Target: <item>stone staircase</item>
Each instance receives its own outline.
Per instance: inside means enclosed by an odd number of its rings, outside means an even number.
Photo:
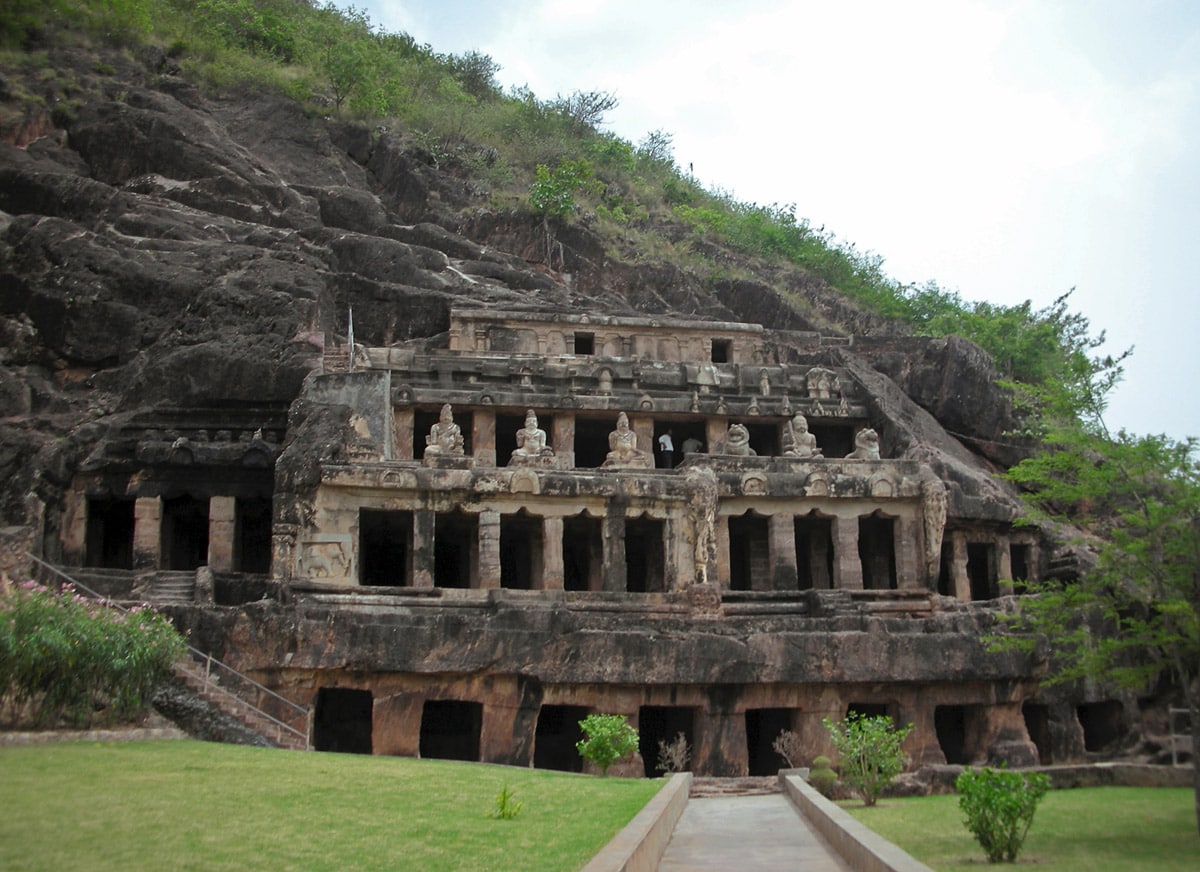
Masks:
[[[689,793],[689,798],[702,798],[744,796],[774,794],[781,792],[778,776],[745,776],[724,778],[718,777],[693,777]]]
[[[160,570],[142,577],[139,581],[144,583],[141,594],[154,603],[189,603],[194,600],[195,588],[195,571],[170,571]]]
[[[261,736],[274,746],[294,750],[308,750],[309,746],[306,735],[307,723],[289,730],[283,723],[249,702],[237,693],[221,685],[210,670],[206,673],[206,667],[191,656],[176,662],[174,672],[183,684],[198,697],[250,731]]]

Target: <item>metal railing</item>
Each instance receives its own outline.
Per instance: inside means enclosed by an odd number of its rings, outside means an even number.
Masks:
[[[310,750],[310,713],[308,709],[273,691],[207,653],[187,644],[187,650],[192,661],[202,667],[205,688],[213,688],[254,711],[259,716],[302,741],[304,750]],[[53,565],[28,552],[26,556],[40,569],[51,573],[63,582],[110,607],[125,613],[130,611],[109,597],[100,594]],[[290,712],[303,727],[299,729],[264,710],[260,703],[264,699],[272,701],[285,712]],[[253,702],[220,683],[222,676],[232,683],[247,688],[257,695],[257,700]]]

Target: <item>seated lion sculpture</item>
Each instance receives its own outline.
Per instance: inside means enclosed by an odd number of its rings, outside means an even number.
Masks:
[[[878,434],[871,428],[864,428],[855,435],[855,450],[848,455],[848,459],[869,460],[881,460]]]

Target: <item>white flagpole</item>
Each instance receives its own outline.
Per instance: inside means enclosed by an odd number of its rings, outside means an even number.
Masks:
[[[348,307],[348,335],[349,355],[348,359],[349,369],[352,373],[354,369],[355,357],[355,351],[352,307]]]

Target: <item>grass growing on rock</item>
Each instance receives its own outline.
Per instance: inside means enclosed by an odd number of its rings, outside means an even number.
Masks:
[[[1141,872],[1192,872],[1200,861],[1200,846],[1197,842],[1192,791],[1187,788],[1102,787],[1050,791],[1040,804],[1015,867],[1036,869],[1040,872]],[[865,808],[858,802],[842,803],[847,813],[937,871],[1004,868],[1006,864],[988,865],[983,851],[964,825],[956,794],[882,801],[874,808]]]
[[[277,870],[412,869],[564,870],[581,868],[665,783],[660,780],[607,778],[481,764],[325,753],[301,753],[188,741],[81,743],[0,748],[0,868],[117,870],[163,868],[203,870],[273,869]],[[516,819],[499,821],[488,816],[505,784],[524,805]]]

